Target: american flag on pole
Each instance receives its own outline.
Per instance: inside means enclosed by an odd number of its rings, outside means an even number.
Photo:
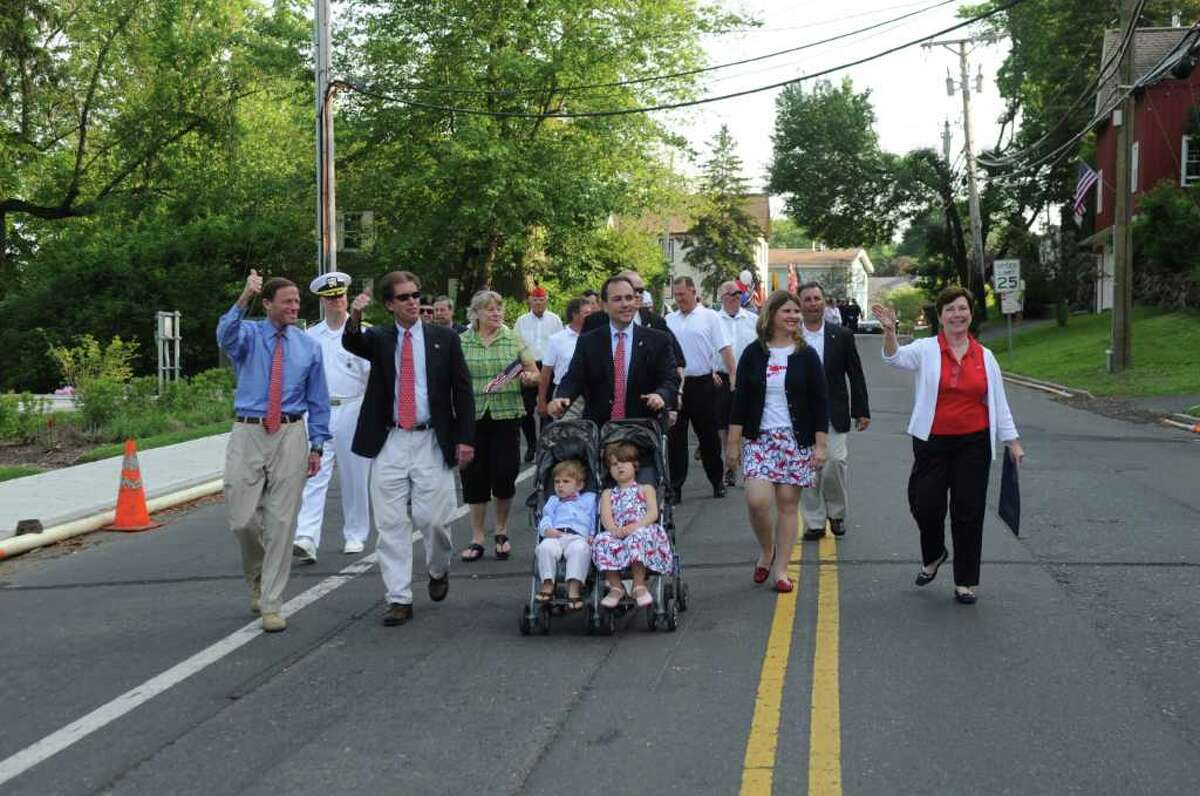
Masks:
[[[1098,174],[1084,162],[1080,160],[1078,168],[1078,174],[1073,201],[1074,218],[1077,226],[1083,223],[1085,201],[1089,191],[1098,181]]]
[[[522,361],[519,357],[510,363],[493,378],[488,382],[484,389],[484,393],[493,393],[498,391],[514,379],[523,370],[523,365]]]
[[[787,292],[795,294],[797,291],[799,283],[794,264],[789,264],[787,276]]]

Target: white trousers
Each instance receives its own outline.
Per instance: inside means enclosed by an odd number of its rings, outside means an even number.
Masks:
[[[452,551],[450,521],[457,502],[453,472],[445,463],[433,430],[409,431],[393,428],[371,468],[370,491],[378,533],[377,551],[388,603],[412,604],[413,530],[415,526],[423,533],[427,570],[433,577],[442,577],[449,569]]]
[[[564,536],[553,538],[544,538],[538,545],[535,553],[541,580],[555,580],[557,563],[561,559],[566,558],[566,579],[582,581],[586,580],[591,558],[591,548],[584,537],[574,534],[565,534]]]
[[[338,472],[343,513],[343,542],[366,542],[370,531],[369,508],[369,480],[371,460],[353,453],[351,446],[362,402],[360,398],[331,407],[330,427],[332,438],[325,446],[319,473],[307,481],[303,494],[296,535],[297,539],[306,539],[316,548],[320,547],[326,497],[335,464]]]
[[[813,488],[801,490],[801,509],[807,529],[824,529],[827,519],[845,519],[848,503],[848,459],[847,443],[848,433],[840,433],[830,429],[828,433],[827,448],[827,460]]]

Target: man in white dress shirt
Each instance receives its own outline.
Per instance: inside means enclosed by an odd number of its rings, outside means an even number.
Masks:
[[[351,445],[358,416],[370,371],[370,363],[345,351],[341,343],[343,327],[347,317],[347,290],[352,281],[349,275],[337,271],[316,277],[310,284],[310,291],[320,297],[325,313],[325,320],[308,329],[307,333],[320,343],[331,406],[330,430],[333,439],[325,445],[319,472],[307,481],[303,493],[292,554],[302,563],[315,564],[321,539],[326,497],[335,464],[338,472],[343,514],[343,553],[350,554],[362,553],[370,531],[368,483],[370,460],[352,453]]]
[[[706,474],[716,498],[725,497],[724,466],[718,431],[717,406],[717,391],[724,388],[724,383],[714,372],[712,364],[715,357],[723,363],[731,386],[736,383],[736,366],[731,347],[717,313],[699,303],[694,281],[687,275],[675,279],[672,285],[673,295],[678,309],[667,315],[666,322],[683,351],[685,364],[682,391],[682,407],[677,420],[669,434],[669,465],[674,501],[680,501],[688,466],[688,421],[695,430]]]
[[[574,353],[577,341],[586,319],[592,312],[592,302],[582,297],[570,300],[566,307],[567,327],[551,336],[543,353],[539,384],[537,390],[537,410],[544,425],[554,421],[548,414],[548,401],[566,373]],[[577,416],[582,409],[582,402],[576,402],[568,411],[568,416]]]
[[[741,303],[741,293],[734,281],[727,281],[720,286],[717,293],[722,306],[717,314],[730,346],[736,374],[736,365],[746,347],[756,340],[758,316],[744,308]],[[725,450],[733,393],[733,384],[723,356],[718,354],[713,357],[713,368],[720,382],[717,391],[717,424],[721,450]],[[726,470],[724,478],[726,486],[733,486],[737,475],[731,470]]]
[[[538,368],[542,367],[545,348],[551,336],[563,330],[563,324],[558,316],[547,309],[548,295],[546,289],[538,285],[529,291],[528,304],[530,311],[520,316],[516,322],[514,328],[533,355]],[[532,462],[536,451],[537,441],[537,410],[538,386],[521,387],[525,410],[525,416],[522,421],[522,428],[526,442],[525,463]]]

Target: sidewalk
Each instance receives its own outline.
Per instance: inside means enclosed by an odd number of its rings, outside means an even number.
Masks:
[[[45,529],[115,508],[123,456],[111,458],[16,479],[0,483],[0,541],[12,537],[19,519],[39,519]],[[222,477],[228,434],[220,434],[138,453],[140,468],[148,500],[176,492]]]

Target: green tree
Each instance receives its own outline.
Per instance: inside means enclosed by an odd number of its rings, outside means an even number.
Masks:
[[[757,224],[743,208],[747,193],[746,183],[741,175],[742,162],[736,153],[736,145],[726,126],[722,126],[712,140],[710,157],[705,163],[700,195],[701,208],[691,229],[684,260],[705,275],[702,281],[704,291],[714,296],[721,282],[736,278],[741,271],[754,266],[756,246],[761,233]]]
[[[775,248],[782,248],[801,249],[810,248],[814,242],[807,230],[790,217],[785,216],[778,219],[773,219],[771,225],[771,234],[770,247]]]

